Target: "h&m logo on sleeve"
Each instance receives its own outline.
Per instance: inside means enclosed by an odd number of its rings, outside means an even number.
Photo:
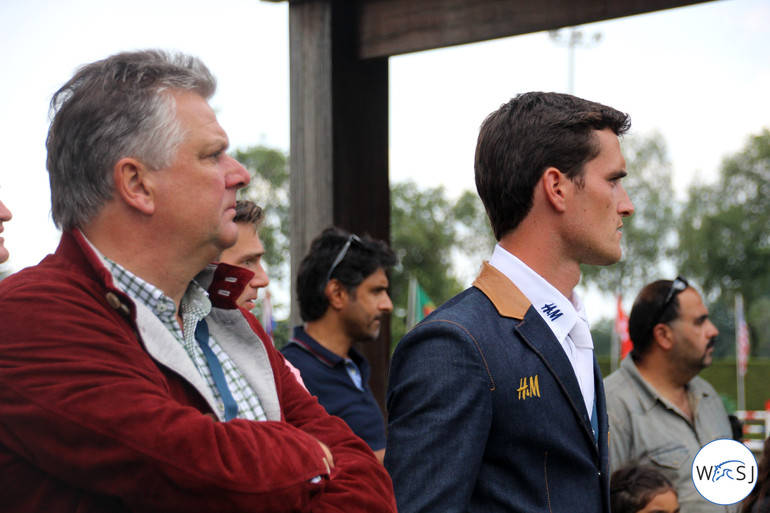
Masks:
[[[531,397],[540,397],[540,392],[539,388],[538,375],[520,378],[520,385],[517,391],[519,400],[524,400]]]

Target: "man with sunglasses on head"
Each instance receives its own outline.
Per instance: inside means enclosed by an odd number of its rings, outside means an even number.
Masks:
[[[650,465],[661,471],[677,488],[682,512],[724,512],[727,508],[709,502],[698,494],[690,477],[693,460],[700,447],[716,439],[733,437],[726,411],[719,396],[710,384],[698,376],[699,372],[710,365],[718,330],[710,320],[708,310],[698,292],[681,277],[674,280],[658,280],[644,287],[635,300],[629,319],[629,334],[634,346],[629,356],[621,362],[620,368],[608,376],[605,381],[610,429],[611,466],[613,470],[630,465]]]
[[[299,369],[306,387],[330,413],[344,419],[354,432],[366,442],[382,463],[385,451],[385,429],[383,415],[369,387],[369,364],[363,355],[354,347],[354,342],[375,341],[393,306],[388,291],[389,283],[387,272],[397,261],[396,256],[384,242],[374,240],[366,236],[359,237],[337,228],[327,228],[313,242],[298,271],[296,289],[300,312],[304,325],[295,327],[293,337],[282,351],[287,360]]]

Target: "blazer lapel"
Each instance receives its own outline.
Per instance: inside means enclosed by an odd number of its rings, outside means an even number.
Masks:
[[[590,421],[590,413],[586,411],[585,404],[574,370],[565,352],[547,325],[534,309],[530,309],[522,322],[517,325],[515,329],[519,336],[540,358],[557,382],[567,398],[573,412],[583,427],[584,431],[594,446],[595,444]]]
[[[501,316],[519,320],[515,325],[513,335],[523,340],[540,358],[546,367],[556,380],[571,406],[572,411],[583,426],[583,430],[595,446],[590,420],[590,412],[586,412],[585,403],[575,373],[569,360],[563,349],[551,330],[521,291],[501,272],[485,261],[473,285],[484,293],[492,302]],[[601,375],[595,371],[595,379],[601,380]],[[600,389],[597,385],[597,396]],[[606,418],[606,407],[603,412]],[[597,402],[597,410],[601,407]]]

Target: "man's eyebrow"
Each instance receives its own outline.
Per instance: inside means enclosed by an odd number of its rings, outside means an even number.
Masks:
[[[612,172],[610,176],[614,178],[623,178],[627,176],[628,174],[627,170],[623,169],[620,169],[613,172]]]
[[[229,146],[229,140],[224,137],[217,137],[216,140],[213,140],[204,146],[204,153],[219,152],[224,152],[228,150]]]
[[[255,252],[246,254],[241,257],[241,260],[247,260],[264,256],[265,252],[261,252]]]

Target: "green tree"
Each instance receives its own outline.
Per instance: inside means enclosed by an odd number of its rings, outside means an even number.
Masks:
[[[406,329],[406,312],[409,276],[415,277],[437,307],[469,285],[458,278],[457,262],[474,259],[480,254],[489,255],[494,242],[480,201],[473,193],[465,192],[454,204],[447,196],[443,186],[420,190],[414,182],[409,181],[391,185],[391,246],[399,257],[399,265],[391,272],[391,291],[395,308],[391,324],[391,336],[394,345],[402,337]]]
[[[614,328],[614,319],[604,318],[591,325],[591,332],[594,345],[594,351],[597,356],[609,356],[611,353],[611,344],[612,332]]]
[[[752,351],[756,356],[760,348],[770,348],[770,333],[765,329],[767,312],[761,305],[767,305],[770,298],[770,131],[766,128],[756,135],[749,136],[743,149],[723,161],[717,181],[712,184],[698,184],[690,187],[688,200],[679,229],[680,249],[684,271],[698,282],[712,305],[720,305],[729,321],[718,325],[724,336],[729,337],[732,327],[732,312],[735,294],[739,292],[743,294],[752,341]]]
[[[626,159],[628,176],[621,181],[635,208],[635,214],[623,220],[622,239],[623,256],[619,263],[609,266],[581,266],[585,285],[595,285],[601,292],[613,293],[636,294],[645,284],[659,278],[662,272],[661,264],[671,257],[676,243],[675,220],[676,208],[671,179],[671,168],[665,142],[658,132],[642,136],[629,136],[622,141],[622,150]]]
[[[233,156],[249,171],[251,178],[249,185],[238,192],[238,198],[250,200],[263,207],[264,217],[259,234],[265,248],[265,254],[263,258],[266,263],[272,289],[290,290],[289,277],[289,178],[288,157],[282,150],[258,145],[242,150],[237,150]],[[281,347],[288,341],[290,328],[286,321],[279,321],[274,332],[274,340],[277,347]],[[287,309],[288,305],[276,301],[276,296],[272,294],[273,308],[277,310]],[[261,316],[262,301],[255,310],[256,316]]]

